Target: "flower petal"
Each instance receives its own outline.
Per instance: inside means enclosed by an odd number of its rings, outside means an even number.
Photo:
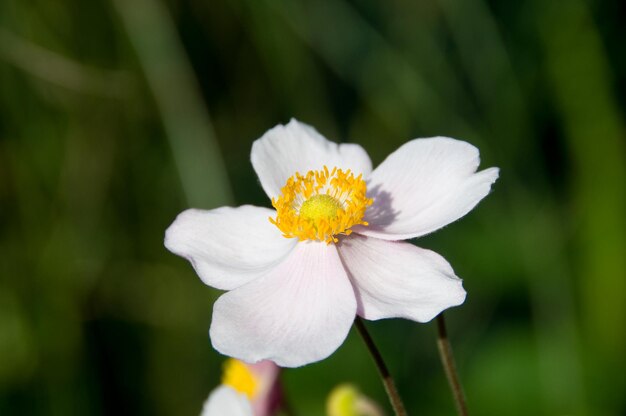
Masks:
[[[454,273],[448,262],[442,257],[434,252],[417,247],[405,242],[387,241],[353,234],[339,244],[339,253],[353,283],[357,299],[357,313],[364,318],[370,320],[399,317],[427,323],[444,309],[463,303],[466,293],[462,286],[462,281]]]
[[[201,416],[253,416],[253,413],[251,405],[245,394],[240,394],[230,387],[222,385],[213,390],[204,404]]]
[[[249,362],[256,362],[267,358],[284,367],[296,367],[324,359],[334,352],[344,342],[355,316],[356,306],[355,295],[335,246],[319,242],[304,242],[298,244],[288,257],[272,271],[260,278],[221,296],[214,305],[210,335],[214,348],[223,354]]]
[[[258,390],[252,402],[252,405],[255,416],[267,416],[276,414],[281,407],[283,395],[280,380],[280,368],[272,361],[268,360],[264,360],[253,364],[246,364],[258,380],[259,383]]]
[[[311,170],[321,170],[325,164],[330,169],[337,167],[344,170],[351,169],[355,175],[361,174],[365,177],[372,171],[372,165],[368,155],[362,147],[356,144],[338,144],[327,140],[312,127],[293,119],[286,125],[278,125],[268,131],[259,139],[253,143],[251,154],[251,161],[266,194],[271,198],[278,196],[282,187],[286,184],[287,179],[297,172],[304,174]]]
[[[389,240],[398,240],[412,238],[427,234],[455,221],[466,214],[482,199],[488,194],[499,173],[498,168],[491,168],[475,173],[479,163],[479,150],[467,142],[441,137],[434,138],[413,140],[405,144],[386,158],[384,162],[373,171],[368,180],[368,196],[374,199],[374,203],[365,214],[365,220],[369,222],[369,227],[360,226],[354,227],[354,231],[361,234]]]
[[[270,223],[268,218],[276,214],[273,210],[251,206],[242,206],[237,208],[225,207],[207,211],[195,209],[190,209],[181,213],[166,231],[165,238],[165,246],[171,251],[189,260],[199,276],[205,284],[223,290],[230,290],[240,286],[264,274],[276,266],[290,251],[296,245],[296,240],[284,238],[276,226]]]

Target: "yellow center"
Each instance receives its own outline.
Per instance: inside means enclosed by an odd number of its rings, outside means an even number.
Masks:
[[[229,386],[238,392],[246,395],[249,399],[253,399],[257,392],[258,386],[258,382],[256,376],[251,371],[246,364],[238,360],[230,358],[224,364],[222,379],[222,384]]]
[[[281,190],[281,195],[277,198],[272,198],[272,204],[278,213],[276,217],[269,220],[278,227],[286,238],[297,238],[301,241],[306,240],[324,241],[328,243],[338,242],[337,235],[348,235],[352,232],[351,227],[355,225],[369,225],[363,218],[367,207],[372,204],[372,199],[366,198],[366,184],[361,175],[355,177],[350,170],[344,171],[335,167],[330,171],[325,165],[323,170],[310,171],[305,175],[297,173],[290,177],[285,185]]]
[[[326,218],[335,219],[338,215],[338,211],[343,210],[343,206],[337,199],[325,194],[320,195],[314,195],[305,201],[300,208],[299,214],[301,218],[314,222]]]

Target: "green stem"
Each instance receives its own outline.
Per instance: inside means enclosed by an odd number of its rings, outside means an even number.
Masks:
[[[461,385],[456,367],[452,350],[447,334],[445,320],[443,312],[436,317],[437,323],[438,336],[437,343],[440,356],[455,403],[458,415],[461,416],[467,416],[468,414],[464,393]]]
[[[407,416],[405,408],[396,388],[395,383],[379,351],[360,317],[357,316],[354,323],[367,348],[371,355],[375,363],[381,378],[383,384],[393,409],[396,416]]]

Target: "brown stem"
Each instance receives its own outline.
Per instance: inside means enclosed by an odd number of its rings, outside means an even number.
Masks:
[[[437,323],[438,336],[437,343],[440,356],[455,403],[458,415],[463,416],[467,416],[468,415],[466,403],[463,389],[460,383],[458,373],[456,368],[452,349],[447,334],[445,320],[443,312],[436,317]]]
[[[390,401],[393,409],[396,416],[407,416],[405,408],[396,388],[394,381],[379,351],[360,317],[357,316],[354,323],[357,329],[372,357],[375,363]]]
[[[289,400],[288,400],[283,396],[282,402],[281,404],[281,408],[285,416],[295,416],[296,414]]]

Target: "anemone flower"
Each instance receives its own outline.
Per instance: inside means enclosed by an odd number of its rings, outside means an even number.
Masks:
[[[221,385],[211,392],[204,404],[201,416],[270,416],[276,414],[281,405],[282,393],[278,377],[280,369],[272,361],[264,361],[254,364],[248,364],[234,359],[230,359],[225,362]]]
[[[212,391],[208,398],[203,405],[201,416],[254,416],[250,402],[245,394],[240,393],[228,386],[222,385]]]
[[[462,217],[487,195],[498,176],[498,168],[491,168],[478,172],[479,150],[463,141],[442,137],[411,140],[392,153],[375,169],[363,148],[355,144],[337,144],[327,140],[310,126],[293,120],[289,124],[276,126],[253,143],[250,160],[274,209],[251,206],[223,207],[211,210],[188,209],[180,214],[166,232],[165,245],[171,251],[189,260],[205,284],[226,291],[214,304],[210,334],[213,347],[222,353],[249,362],[269,359],[284,367],[297,367],[326,358],[342,344],[356,315],[368,320],[400,317],[425,323],[445,309],[462,303],[466,295],[462,283],[446,260],[434,252],[400,241],[426,235]]]

